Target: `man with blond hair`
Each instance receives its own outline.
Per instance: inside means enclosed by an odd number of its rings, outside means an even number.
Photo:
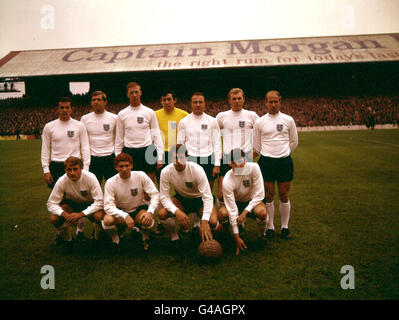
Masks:
[[[136,82],[131,82],[126,85],[127,96],[130,102],[129,106],[119,112],[116,124],[116,130],[115,153],[117,155],[123,152],[131,155],[135,162],[135,170],[139,171],[143,171],[155,182],[156,169],[162,167],[163,152],[164,148],[157,118],[154,111],[141,103],[142,90],[140,84]]]
[[[57,237],[54,243],[57,245],[65,241],[70,246],[72,238],[69,227],[74,225],[78,225],[76,232],[77,240],[81,241],[83,237],[83,232],[79,230],[79,221],[86,217],[95,225],[95,238],[98,239],[98,234],[101,229],[101,222],[104,216],[103,205],[103,194],[99,182],[93,173],[83,169],[83,163],[81,159],[72,156],[67,158],[64,164],[65,174],[59,178],[52,191],[47,202],[47,206],[48,210],[51,214],[50,219],[57,232]]]

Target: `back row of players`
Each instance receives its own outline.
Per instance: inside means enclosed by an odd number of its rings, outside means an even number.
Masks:
[[[126,90],[130,105],[116,114],[106,111],[107,99],[105,92],[96,91],[91,94],[92,112],[82,117],[80,122],[71,118],[72,102],[70,98],[61,98],[58,104],[59,118],[46,124],[43,130],[41,160],[46,184],[53,189],[47,203],[51,221],[57,232],[56,243],[70,244],[72,239],[69,226],[76,225],[77,241],[84,240],[83,229],[85,216],[93,222],[95,240],[102,228],[111,236],[115,250],[119,250],[119,236],[126,226],[131,229],[141,229],[144,249],[148,249],[150,229],[154,227],[154,212],[158,213],[158,232],[169,231],[173,246],[180,243],[175,220],[179,223],[181,232],[189,232],[190,222],[188,214],[193,213],[194,226],[193,231],[199,232],[203,241],[213,238],[212,232],[224,229],[234,234],[237,254],[247,246],[240,236],[247,215],[255,217],[258,225],[260,242],[274,238],[274,189],[276,181],[280,200],[279,208],[281,219],[281,238],[290,239],[288,226],[290,211],[289,189],[293,176],[293,163],[290,155],[298,144],[297,128],[292,117],[280,112],[281,97],[278,91],[268,91],[265,100],[267,113],[259,118],[255,112],[243,109],[245,98],[244,92],[238,88],[231,89],[227,96],[231,110],[219,113],[215,118],[206,114],[206,100],[203,93],[195,92],[191,98],[191,115],[176,107],[177,99],[173,91],[165,90],[161,97],[162,109],[154,111],[141,103],[141,85],[134,81],[127,85]],[[214,205],[212,191],[214,182],[218,176],[217,211]],[[104,177],[105,183],[103,194],[100,186]],[[251,161],[260,154],[258,164]],[[171,186],[175,191],[175,196],[170,196]],[[157,179],[159,184],[159,193],[155,185]]]

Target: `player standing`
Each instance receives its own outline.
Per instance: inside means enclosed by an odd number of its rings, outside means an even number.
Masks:
[[[281,239],[290,239],[290,232],[288,226],[290,215],[291,205],[289,197],[290,186],[294,176],[294,167],[291,154],[298,145],[298,137],[297,130],[294,119],[288,115],[280,112],[281,104],[281,97],[279,91],[269,91],[266,95],[265,101],[267,113],[256,121],[254,127],[254,150],[261,156],[258,162],[261,169],[264,182],[266,197],[266,204],[268,216],[266,236],[270,241],[274,236],[274,186],[277,181],[280,203],[279,208],[281,219]]]
[[[95,174],[100,184],[102,183],[103,178],[106,180],[116,174],[113,161],[115,156],[114,152],[115,146],[115,132],[117,115],[105,110],[107,103],[107,97],[105,93],[101,91],[94,91],[91,96],[91,105],[93,112],[82,116],[81,121],[85,126],[87,131],[89,140],[91,157],[90,166],[90,172]]]
[[[238,148],[245,152],[247,161],[252,161],[252,134],[254,123],[259,117],[255,112],[244,109],[245,97],[243,90],[239,88],[232,88],[228,94],[228,103],[232,110],[221,112],[216,116],[220,129],[223,140],[223,162],[220,169],[218,192],[218,201],[223,202],[223,179],[227,172],[231,169],[230,165],[230,155],[232,150]],[[223,203],[220,203],[221,207]]]
[[[90,161],[90,147],[86,129],[83,124],[71,117],[72,109],[72,100],[68,97],[63,97],[59,99],[57,109],[59,118],[48,123],[44,127],[42,135],[41,162],[44,173],[44,179],[47,185],[52,188],[60,177],[65,174],[64,165],[64,161],[70,156],[74,156],[83,159],[84,169],[89,171]]]
[[[144,171],[154,182],[157,168],[161,168],[164,148],[162,139],[159,128],[158,122],[154,111],[141,103],[141,99],[142,93],[140,84],[136,82],[130,82],[126,87],[130,105],[118,113],[116,129],[115,154],[126,153],[131,155],[135,163],[134,170],[139,171]]]

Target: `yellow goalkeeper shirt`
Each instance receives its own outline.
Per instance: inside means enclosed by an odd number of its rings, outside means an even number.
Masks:
[[[164,145],[165,151],[169,151],[170,147],[176,144],[177,131],[178,125],[181,119],[182,119],[189,114],[185,111],[175,107],[171,113],[166,113],[163,108],[155,111],[156,117],[157,117],[160,129],[163,134],[164,138]]]

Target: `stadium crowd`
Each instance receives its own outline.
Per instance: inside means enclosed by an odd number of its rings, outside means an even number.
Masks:
[[[373,96],[317,97],[288,97],[283,99],[281,110],[291,115],[295,120],[298,127],[353,125],[365,125],[371,114],[376,124],[388,124],[399,125],[399,95],[379,95]],[[55,106],[39,105],[20,98],[8,98],[0,101],[0,135],[5,136],[18,134],[23,134],[40,136],[46,123],[57,118],[57,112]],[[228,110],[227,99],[207,97],[207,113],[215,117],[219,112]],[[260,116],[265,115],[264,97],[251,98],[246,96],[246,109],[256,112]],[[85,114],[90,113],[90,104],[75,105],[72,117],[78,120]],[[109,103],[106,109],[116,114],[129,104],[127,102]],[[178,107],[188,112],[191,112],[189,99],[178,99]],[[159,100],[143,101],[147,106],[154,110],[161,109]]]

